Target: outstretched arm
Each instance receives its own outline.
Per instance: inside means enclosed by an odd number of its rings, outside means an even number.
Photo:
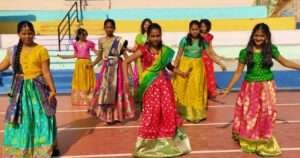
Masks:
[[[188,77],[189,73],[193,70],[191,69],[190,69],[186,72],[181,72],[183,71],[179,70],[178,65],[179,67],[180,60],[184,52],[183,48],[179,48],[177,54],[175,58],[174,65],[169,65],[169,70],[171,67],[171,71],[175,72],[174,73],[179,75],[185,78]]]
[[[300,70],[300,65],[283,57],[284,56],[279,55],[278,58],[275,59],[282,65],[288,68],[299,70]]]
[[[183,48],[179,48],[177,54],[175,58],[174,65],[176,68],[178,67],[179,63],[184,51]]]
[[[57,56],[63,59],[70,59],[75,58],[75,55],[62,55],[58,54]]]
[[[214,62],[220,66],[223,71],[227,70],[226,69],[226,66],[223,64],[218,56],[215,52],[211,45],[210,43],[207,49],[207,54]]]
[[[0,64],[0,72],[4,71],[4,70],[8,69],[11,63],[10,62],[11,55],[10,50],[8,50],[6,56],[5,57]]]
[[[141,51],[137,51],[137,52],[130,56],[129,56],[126,58],[125,59],[122,64],[123,68],[123,72],[124,84],[125,88],[123,88],[127,91],[129,91],[129,86],[128,71],[128,65],[133,61],[137,59],[142,56],[142,52]]]
[[[221,95],[225,96],[230,92],[233,86],[237,83],[240,78],[240,76],[241,76],[245,66],[245,64],[239,63],[236,70],[231,79],[229,83],[223,92],[223,94]]]
[[[222,61],[227,60],[237,60],[234,58],[230,58],[222,56],[217,54],[215,50],[213,48],[212,42],[210,42],[209,45],[211,47],[211,51],[213,55],[215,55],[218,60],[224,60]]]
[[[103,58],[103,51],[104,49],[102,45],[102,41],[103,40],[99,39],[98,44],[98,51],[96,59],[92,62],[92,66],[94,66],[100,62]]]

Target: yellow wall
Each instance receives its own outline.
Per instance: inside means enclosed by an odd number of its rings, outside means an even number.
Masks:
[[[296,29],[296,21],[295,17],[273,17],[275,18],[257,19],[222,19],[212,20],[212,31],[236,31],[251,30],[256,23],[264,22],[268,24],[272,30],[281,30]],[[188,31],[189,20],[159,20],[157,21],[162,27],[163,31],[168,32],[184,32]],[[48,22],[34,22],[35,27],[37,34],[57,34],[57,28],[59,21],[50,21],[52,22],[46,21]],[[140,21],[135,20],[129,21],[131,20],[121,20],[117,22],[117,32],[138,32],[140,27]],[[84,21],[83,27],[87,29],[90,34],[103,34],[103,21],[99,20],[100,21]],[[0,34],[7,33],[16,33],[16,23],[8,22],[0,22]],[[79,25],[74,25],[72,31],[76,30]]]
[[[252,30],[255,24],[263,22],[268,24],[270,26],[271,30],[281,30],[296,29],[296,18],[294,17],[271,17],[273,18],[255,19],[248,19],[228,20],[217,20],[213,21],[213,24],[212,29],[215,30],[225,31],[234,30],[236,31],[241,30],[239,31],[246,30]]]
[[[0,22],[0,34],[15,34],[17,31],[17,22]]]

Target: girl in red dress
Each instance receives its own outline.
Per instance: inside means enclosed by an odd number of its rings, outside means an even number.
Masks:
[[[214,72],[214,63],[212,59],[208,56],[206,51],[204,51],[202,57],[205,67],[207,81],[208,97],[210,99],[215,99],[218,93],[217,92],[217,86],[215,77]],[[212,48],[212,44],[213,36],[210,32],[209,34],[211,27],[211,22],[207,19],[201,19],[200,22],[200,27],[201,35],[208,44],[210,48],[209,50],[212,51],[212,52],[219,60],[220,61],[221,57],[217,55],[213,49]],[[217,63],[221,68],[224,72],[226,69],[226,68],[224,64],[220,62]]]
[[[128,92],[128,65],[133,61],[139,58],[141,59],[143,71],[141,80],[137,95],[137,99],[142,102],[142,110],[140,127],[139,127],[137,140],[134,153],[134,157],[177,157],[189,153],[191,149],[188,137],[181,128],[182,121],[176,111],[176,106],[174,92],[169,75],[166,70],[167,69],[173,71],[182,75],[182,76],[186,76],[187,72],[183,73],[176,70],[171,64],[172,59],[175,53],[170,47],[162,44],[161,35],[161,28],[158,24],[154,23],[149,26],[147,33],[148,42],[137,51],[137,52],[125,59],[123,66],[124,78],[125,86]]]

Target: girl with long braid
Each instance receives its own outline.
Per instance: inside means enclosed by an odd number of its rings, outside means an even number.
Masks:
[[[27,21],[21,21],[16,28],[20,39],[17,45],[10,49],[4,59],[0,64],[0,71],[6,70],[12,65],[13,73],[13,80],[10,95],[10,103],[6,113],[5,120],[3,150],[4,157],[51,157],[56,144],[56,136],[57,134],[55,114],[56,108],[56,90],[50,70],[49,65],[49,57],[47,49],[43,46],[38,44],[33,41],[35,33],[33,25]]]

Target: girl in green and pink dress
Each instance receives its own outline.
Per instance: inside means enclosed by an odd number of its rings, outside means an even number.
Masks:
[[[281,154],[281,150],[273,134],[273,126],[277,117],[276,102],[275,83],[273,78],[273,74],[271,70],[273,63],[272,58],[274,59],[284,66],[290,68],[300,70],[300,65],[292,62],[284,58],[279,52],[277,46],[273,45],[271,39],[271,34],[268,25],[261,23],[255,26],[252,32],[250,39],[246,48],[241,50],[239,56],[239,61],[237,69],[227,87],[223,93],[225,97],[231,90],[234,85],[239,79],[243,71],[245,66],[247,66],[246,75],[237,99],[234,112],[233,129],[233,137],[239,144],[244,152],[256,153],[260,156],[276,156]]]

